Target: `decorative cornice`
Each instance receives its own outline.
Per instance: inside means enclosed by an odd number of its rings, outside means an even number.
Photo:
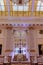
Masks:
[[[30,30],[35,30],[36,29],[43,30],[43,24],[25,24],[21,23],[23,24],[19,24],[15,23],[17,24],[0,24],[0,29],[3,28],[11,30],[13,29],[11,28],[16,29],[20,29],[18,30],[22,29],[20,30],[24,29],[25,31]]]
[[[39,16],[41,17],[37,16],[39,17],[33,16],[28,17],[30,16],[27,17],[25,16],[26,17],[22,16],[21,17],[19,16],[14,17],[16,16],[3,16],[5,17],[1,16],[0,15],[0,20],[4,20],[8,21],[6,20],[11,21],[16,21],[14,20],[18,21],[16,20],[20,21],[18,20],[24,21],[24,20],[29,22],[30,21],[34,20],[34,23],[36,21],[37,23],[37,19],[40,23],[40,20],[43,20],[43,17]]]

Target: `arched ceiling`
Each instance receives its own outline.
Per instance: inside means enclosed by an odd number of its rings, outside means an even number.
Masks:
[[[43,16],[43,0],[0,0],[0,16]]]

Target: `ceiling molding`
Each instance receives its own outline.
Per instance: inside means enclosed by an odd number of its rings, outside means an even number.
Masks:
[[[19,24],[23,23],[32,24],[43,24],[43,17],[18,17],[6,16],[2,17],[4,16],[0,16],[0,23],[11,23],[9,24],[14,23]]]

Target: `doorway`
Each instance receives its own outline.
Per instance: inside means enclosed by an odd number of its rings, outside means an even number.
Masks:
[[[0,56],[2,53],[2,44],[0,44]]]

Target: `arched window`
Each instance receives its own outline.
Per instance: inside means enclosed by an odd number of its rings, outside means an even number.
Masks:
[[[13,5],[13,11],[28,11],[29,9],[29,5],[28,0],[22,0],[24,1],[20,0],[18,2],[12,3]],[[19,4],[19,5],[18,6],[18,4]]]
[[[0,0],[0,11],[5,11],[4,0]]]
[[[43,11],[43,1],[39,0],[38,0],[37,7],[37,9],[35,10],[39,11]]]
[[[22,55],[26,54],[26,48],[24,47],[20,48],[15,48],[15,54],[14,52],[15,56],[17,54],[24,54]]]

